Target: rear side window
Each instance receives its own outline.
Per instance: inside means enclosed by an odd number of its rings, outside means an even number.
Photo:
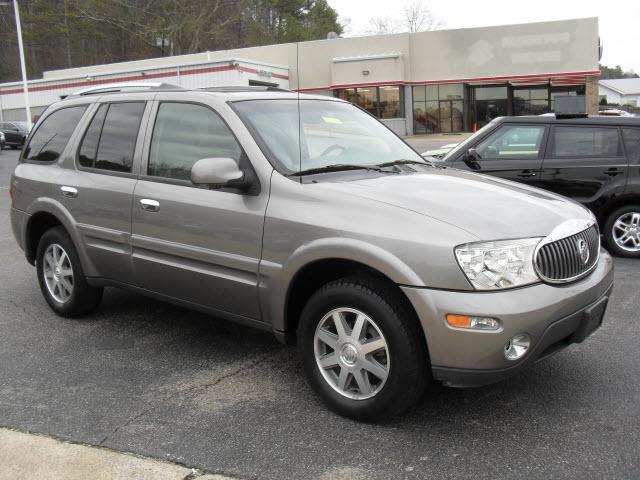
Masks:
[[[26,147],[24,153],[24,160],[41,161],[55,161],[60,157],[79,121],[86,109],[86,105],[60,109],[47,116],[39,126]]]
[[[162,103],[159,107],[153,131],[150,149],[148,169],[148,175],[174,179],[189,180],[192,166],[196,161],[206,158],[230,158],[238,162],[242,154],[242,150],[231,131],[217,113],[202,105],[177,103]]]
[[[622,130],[623,134],[623,138],[627,155],[628,158],[636,163],[640,163],[640,128],[625,128]]]
[[[123,103],[104,104],[99,108],[91,122],[80,147],[79,160],[81,166],[105,170],[123,172],[131,172],[133,161],[133,156],[139,128],[146,102],[127,102]]]
[[[553,157],[615,157],[623,155],[622,154],[617,127],[589,127],[567,126],[557,126],[554,131],[553,152]]]

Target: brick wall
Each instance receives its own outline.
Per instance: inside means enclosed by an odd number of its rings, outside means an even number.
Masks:
[[[597,114],[599,107],[599,95],[598,76],[586,76],[586,109],[588,114]]]

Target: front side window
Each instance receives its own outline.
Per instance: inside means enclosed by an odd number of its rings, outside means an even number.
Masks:
[[[219,115],[204,105],[166,102],[160,104],[153,131],[151,143],[148,167],[148,175],[173,179],[189,180],[191,169],[194,163],[201,159],[208,158],[230,158],[239,163],[242,154],[242,150],[232,133]]]
[[[543,125],[534,126],[524,125],[504,125],[498,129],[476,147],[476,151],[481,159],[538,159],[545,128]]]
[[[122,103],[104,104],[100,106],[86,132],[81,145],[78,159],[81,166],[90,168],[129,173],[132,169],[134,151],[140,124],[145,107],[145,102],[128,102]]]
[[[34,161],[53,161],[58,160],[86,109],[86,105],[83,105],[59,109],[46,117],[36,130],[24,151],[24,159]]]
[[[554,157],[616,157],[622,155],[619,139],[617,127],[590,127],[568,126],[557,126],[554,131],[553,154]]]
[[[234,103],[234,107],[262,145],[267,148],[267,156],[279,170],[290,173],[338,164],[342,165],[371,166],[399,160],[407,160],[424,161],[419,155],[382,124],[353,105],[334,101],[312,100],[254,100]]]

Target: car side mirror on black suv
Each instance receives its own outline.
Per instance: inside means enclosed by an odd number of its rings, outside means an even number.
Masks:
[[[236,161],[230,158],[206,158],[197,161],[192,167],[191,172],[191,182],[197,185],[207,185],[215,189],[225,188],[248,189],[252,184],[249,175],[238,166]]]
[[[478,161],[481,157],[477,152],[475,148],[470,148],[463,157],[463,162],[473,170],[479,170],[481,169],[480,165]]]

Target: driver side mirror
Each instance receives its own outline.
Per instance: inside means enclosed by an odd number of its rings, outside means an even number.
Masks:
[[[480,170],[481,168],[479,161],[481,157],[474,148],[470,148],[464,156],[463,160],[467,166],[473,170]]]
[[[193,184],[200,185],[207,185],[214,189],[229,188],[245,189],[251,186],[251,182],[245,172],[239,168],[236,162],[230,158],[206,158],[197,161],[192,167],[190,176]]]

